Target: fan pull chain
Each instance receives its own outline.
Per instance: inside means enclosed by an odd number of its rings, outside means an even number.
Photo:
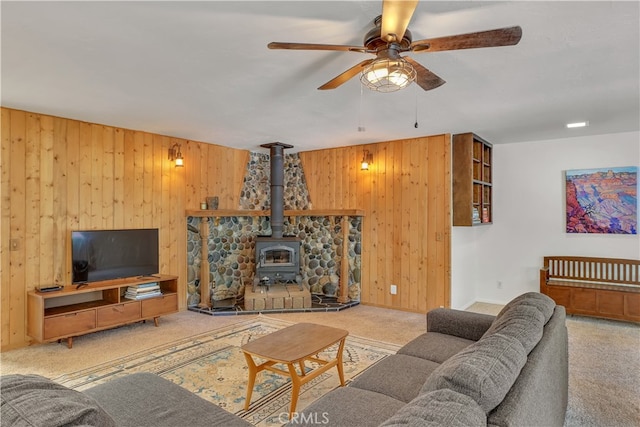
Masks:
[[[417,129],[419,125],[418,122],[418,91],[417,87],[414,89],[415,93],[415,120],[414,127]]]
[[[359,107],[358,128],[358,132],[364,132],[365,128],[362,124],[362,120],[363,100],[363,86],[361,83],[360,88],[360,103]]]

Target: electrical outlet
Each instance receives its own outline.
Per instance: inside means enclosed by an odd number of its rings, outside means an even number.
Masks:
[[[390,284],[390,292],[392,295],[396,295],[397,293],[397,286],[392,284],[391,286]]]
[[[502,283],[502,281],[497,281],[497,287],[498,289],[502,289],[503,288]]]

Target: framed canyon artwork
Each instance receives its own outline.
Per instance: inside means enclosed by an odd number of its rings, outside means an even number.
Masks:
[[[629,234],[637,234],[638,222],[638,201],[637,197],[638,189],[638,167],[617,167],[590,169],[567,170],[565,183],[566,187],[566,233]]]

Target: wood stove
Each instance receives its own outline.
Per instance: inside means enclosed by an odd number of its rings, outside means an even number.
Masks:
[[[302,287],[302,279],[300,273],[300,239],[293,237],[288,237],[274,238],[270,236],[258,236],[256,239],[255,251],[256,255],[255,266],[256,264],[256,274],[254,280],[254,291],[257,285],[269,286],[279,283],[296,283]]]
[[[277,142],[260,145],[270,149],[271,177],[270,187],[271,191],[271,222],[272,236],[257,236],[255,250],[256,256],[256,272],[253,283],[253,292],[259,284],[269,286],[276,284],[297,283],[302,291],[303,287],[300,272],[300,239],[293,237],[283,237],[284,215],[284,149],[293,146]]]

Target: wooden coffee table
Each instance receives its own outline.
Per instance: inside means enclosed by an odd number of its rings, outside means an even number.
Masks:
[[[244,409],[248,411],[257,373],[267,370],[292,377],[292,394],[289,414],[290,418],[295,411],[301,386],[336,365],[341,385],[345,385],[342,361],[342,355],[348,331],[331,327],[309,323],[298,323],[254,340],[241,347],[249,367],[249,375],[246,400]],[[337,343],[340,343],[335,358],[328,360],[318,359],[318,353]],[[305,360],[316,362],[321,366],[307,373],[304,364]],[[276,364],[283,364],[287,366],[288,371],[272,366]],[[265,361],[257,365],[254,357],[265,360]],[[296,365],[300,367],[300,373],[297,372]]]

